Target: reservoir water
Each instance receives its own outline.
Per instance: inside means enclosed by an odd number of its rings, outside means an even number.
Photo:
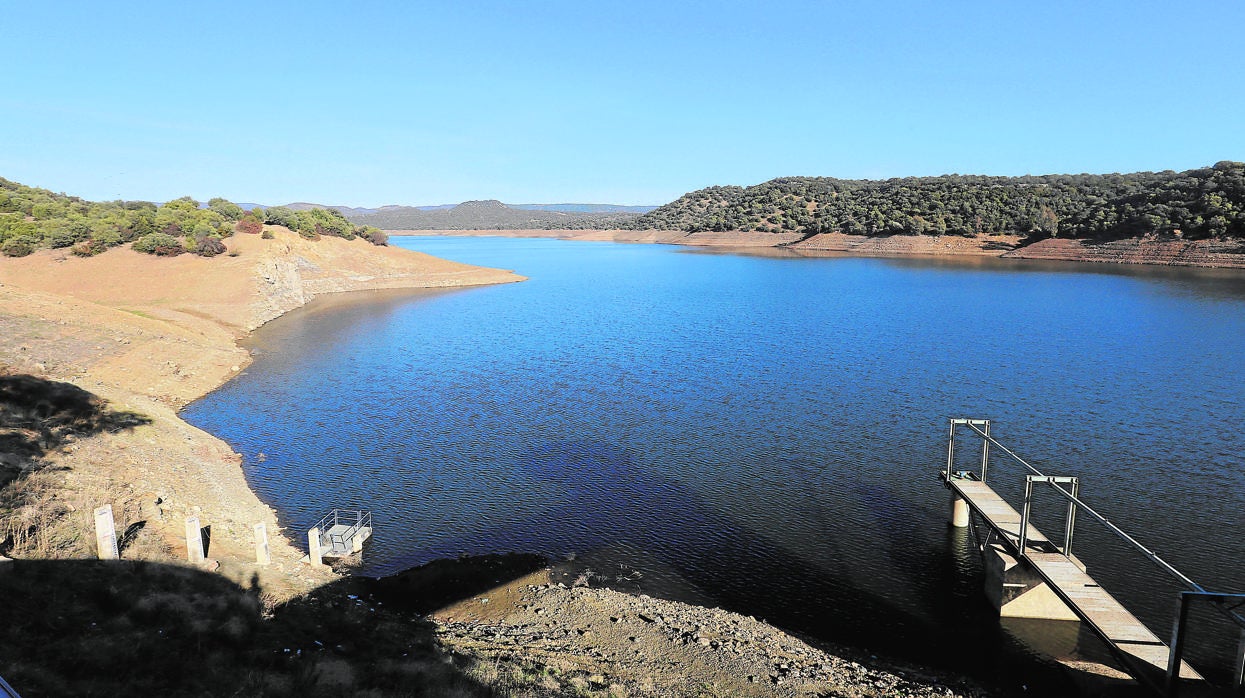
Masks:
[[[292,532],[304,531],[332,507],[371,509],[378,529],[361,572],[382,575],[443,557],[509,551],[544,553],[598,584],[736,610],[810,637],[1016,683],[1047,680],[1017,638],[1061,632],[998,620],[983,597],[977,562],[961,532],[947,528],[948,500],[936,476],[943,462],[948,416],[992,418],[994,434],[1047,473],[1081,476],[1083,498],[1194,579],[1212,589],[1245,592],[1245,277],[1244,273],[993,260],[788,258],[698,253],[675,247],[528,239],[395,237],[392,243],[459,261],[514,270],[530,278],[524,283],[450,291],[362,294],[322,300],[268,324],[249,341],[257,360],[244,374],[185,410],[185,418],[230,442],[243,455],[246,477]],[[1088,522],[1079,524],[1077,546],[1092,575],[1165,637],[1178,587]],[[1022,472],[996,457],[990,478],[1006,497],[1019,500]],[[1059,503],[1051,496],[1039,501],[1039,526],[1059,531]],[[1074,654],[1094,655],[1083,636]]]

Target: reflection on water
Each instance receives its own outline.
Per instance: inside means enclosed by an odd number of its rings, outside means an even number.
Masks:
[[[395,238],[395,243],[461,261],[515,269],[531,279],[521,284],[443,292],[393,293],[312,306],[275,321],[254,336],[257,362],[242,376],[186,410],[187,419],[225,438],[244,456],[248,480],[293,529],[305,528],[333,506],[369,508],[378,530],[364,572],[385,573],[445,556],[515,550],[566,558],[604,584],[741,611],[813,637],[975,672],[1011,684],[1054,681],[998,622],[981,593],[976,560],[946,525],[947,495],[937,482],[948,415],[994,418],[995,434],[1048,472],[1080,475],[1085,498],[1188,573],[1214,587],[1243,587],[1245,475],[1241,466],[1245,340],[1245,287],[1242,275],[991,260],[790,259],[682,253],[667,247],[527,239]],[[1135,559],[1089,530],[1076,542],[1093,575],[1166,635],[1173,589],[1137,582]],[[1020,472],[999,464],[990,474],[1008,496],[1020,493]]]

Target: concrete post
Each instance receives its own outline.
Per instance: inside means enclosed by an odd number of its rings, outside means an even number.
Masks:
[[[1231,688],[1239,688],[1245,685],[1245,629],[1242,629],[1240,636],[1235,664],[1233,668],[1233,681]]]
[[[995,543],[985,549],[983,556],[985,594],[1003,618],[1025,618],[1078,621],[1079,617],[1056,595],[1027,561],[1019,560],[1007,552],[1001,544]],[[1073,560],[1080,567],[1079,561]]]
[[[185,530],[188,554],[188,561],[192,564],[202,564],[205,558],[205,554],[203,549],[202,534],[200,522],[197,516],[192,516],[185,519]]]
[[[98,559],[119,559],[119,553],[112,508],[109,503],[94,510],[98,555]]]
[[[952,509],[950,522],[953,527],[960,528],[966,528],[969,524],[969,517],[970,511],[967,501],[952,492],[951,497],[951,501]]]
[[[266,532],[266,525],[263,523],[258,523],[254,525],[254,534],[256,550],[256,564],[263,566],[268,566],[271,562],[270,548]]]
[[[314,566],[323,566],[323,562],[319,539],[320,531],[318,527],[312,527],[308,533],[309,557],[310,563]]]

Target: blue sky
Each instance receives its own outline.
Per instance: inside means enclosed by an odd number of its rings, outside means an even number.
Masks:
[[[164,200],[184,195],[273,204],[300,200],[339,205],[434,204],[493,197],[512,203],[579,202],[657,204],[711,184],[753,184],[787,174],[874,178],[959,172],[1002,175],[1185,169],[1245,158],[1245,53],[1240,48],[1245,2],[642,2],[422,2],[121,3],[0,0],[5,30],[0,55],[7,67],[0,95],[0,177],[90,198]]]

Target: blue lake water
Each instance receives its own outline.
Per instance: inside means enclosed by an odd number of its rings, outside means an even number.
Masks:
[[[229,441],[243,456],[247,479],[292,530],[304,530],[334,506],[371,509],[378,529],[361,571],[381,575],[442,557],[505,551],[539,552],[569,564],[601,584],[737,610],[815,638],[1019,682],[1030,668],[1014,632],[1003,630],[987,604],[962,532],[947,529],[948,497],[935,476],[943,464],[948,416],[990,417],[995,435],[1048,473],[1081,476],[1083,498],[1205,586],[1242,592],[1245,581],[1245,273],[984,260],[787,258],[698,253],[675,247],[530,239],[394,237],[392,243],[459,261],[515,270],[531,279],[523,283],[452,291],[363,294],[321,300],[265,326],[249,342],[258,359],[244,374],[185,410],[185,418]],[[1177,587],[1088,523],[1080,523],[1076,546],[1097,579],[1166,636]],[[990,479],[1015,501],[1021,492],[1021,470],[996,458]],[[1039,525],[1058,530],[1059,504],[1051,496],[1041,502]]]

